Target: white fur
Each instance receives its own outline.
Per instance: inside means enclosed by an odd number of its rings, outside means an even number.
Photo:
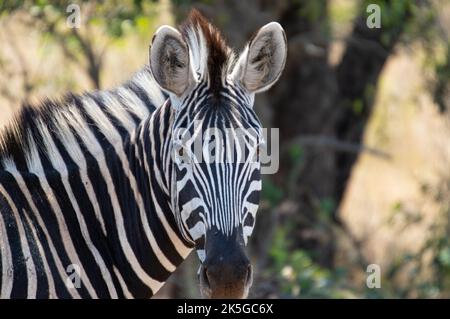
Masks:
[[[205,38],[199,26],[193,26],[189,28],[187,35],[187,43],[189,48],[189,52],[190,56],[191,66],[194,71],[194,74],[198,74],[200,79],[205,77],[207,73],[207,68],[208,50]]]

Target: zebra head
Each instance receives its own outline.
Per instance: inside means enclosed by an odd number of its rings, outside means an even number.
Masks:
[[[171,143],[171,187],[172,205],[179,228],[184,237],[195,245],[201,263],[199,274],[202,296],[215,298],[246,297],[252,281],[252,268],[244,249],[253,230],[261,186],[259,149],[263,143],[262,128],[253,108],[254,95],[271,87],[278,79],[284,67],[287,49],[285,33],[278,23],[272,22],[262,27],[252,38],[239,56],[235,56],[225,43],[220,34],[199,12],[193,11],[185,24],[178,30],[168,26],[160,27],[153,38],[150,54],[150,66],[154,77],[160,86],[170,97],[168,101],[174,110]]]

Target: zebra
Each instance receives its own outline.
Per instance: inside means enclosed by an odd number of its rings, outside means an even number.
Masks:
[[[235,55],[225,42],[217,29],[195,9],[178,29],[165,25],[158,28],[151,41],[149,62],[127,82],[114,89],[76,94],[69,93],[59,100],[46,99],[37,106],[24,105],[0,135],[0,298],[150,298],[156,293],[191,251],[196,250],[200,261],[199,280],[201,295],[206,298],[246,298],[252,282],[252,267],[244,249],[253,230],[261,189],[261,165],[258,154],[264,142],[261,132],[262,126],[253,108],[255,94],[267,90],[278,80],[285,65],[287,50],[286,36],[281,26],[275,22],[268,23],[257,31],[239,55]],[[228,131],[222,138],[222,151],[215,147],[216,160],[227,156],[238,161],[200,161],[193,141],[211,127],[217,132]],[[230,147],[237,139],[239,129],[243,130],[243,147]],[[219,142],[218,134],[209,137]]]

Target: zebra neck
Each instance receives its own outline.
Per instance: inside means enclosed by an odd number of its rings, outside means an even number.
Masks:
[[[168,278],[188,255],[192,249],[189,243],[183,238],[176,222],[171,202],[170,183],[171,170],[170,145],[172,112],[169,105],[165,104],[159,108],[139,125],[134,133],[124,147],[127,157],[122,159],[112,151],[108,156],[109,167],[116,167],[116,172],[113,180],[118,198],[119,212],[114,217],[117,222],[122,219],[125,227],[133,225],[128,233],[125,229],[126,236],[118,238],[125,247],[128,243],[131,249],[122,249],[131,251],[125,263],[130,263],[134,274],[139,280],[131,287],[133,296],[146,297],[155,294]],[[120,165],[130,168],[121,170]],[[127,276],[128,271],[124,271],[123,277]]]

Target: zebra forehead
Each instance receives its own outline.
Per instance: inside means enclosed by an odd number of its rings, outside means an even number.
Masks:
[[[258,133],[262,130],[262,125],[254,111],[246,106],[239,106],[236,104],[225,101],[215,102],[217,107],[213,107],[210,103],[206,102],[202,104],[189,107],[184,113],[175,120],[174,127],[181,130],[178,132],[185,132],[189,131],[189,135],[197,131],[202,132],[209,129],[227,130],[228,132],[232,133],[236,130],[243,130],[248,131],[253,134]]]
[[[227,73],[234,60],[234,55],[232,51],[226,43],[219,30],[215,27],[197,10],[193,9],[190,13],[186,21],[181,25],[180,30],[186,43],[188,43],[190,50],[190,59],[194,69],[200,76],[200,78],[205,78],[209,81],[209,86],[215,96],[219,97]]]

